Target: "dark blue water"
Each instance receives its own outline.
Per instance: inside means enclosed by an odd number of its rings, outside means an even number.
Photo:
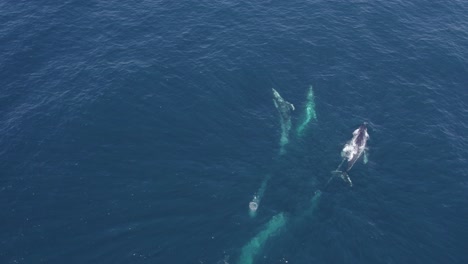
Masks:
[[[278,235],[272,236],[255,259],[255,263],[445,263],[468,263],[468,134],[468,3],[464,1],[147,1],[16,1],[0,2],[0,211],[0,263],[215,263],[224,261],[236,264],[242,247],[275,215],[282,212],[290,219]],[[292,133],[284,155],[278,157],[280,130],[278,115],[272,101],[272,86],[297,107],[293,115],[293,131],[299,122],[309,85],[313,85],[318,119],[301,138]],[[324,190],[331,173],[341,161],[340,150],[363,121],[369,122],[369,163],[357,162],[350,174],[355,185],[351,188],[337,178]],[[272,175],[256,218],[248,217],[248,203],[267,175]],[[317,209],[307,218],[301,218],[316,190],[324,191]]]

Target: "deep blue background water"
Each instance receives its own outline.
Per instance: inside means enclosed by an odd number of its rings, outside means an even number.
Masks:
[[[467,263],[468,233],[468,134],[468,5],[466,1],[184,1],[26,1],[1,1],[0,6],[0,206],[0,263],[215,263],[226,258],[235,264],[241,249],[273,215],[284,211],[292,221],[267,243],[255,263],[364,263]],[[361,122],[370,121],[369,164],[356,163],[351,175],[354,185],[351,189],[338,179],[326,189],[313,218],[299,219],[316,190],[322,189],[340,160],[340,149]],[[292,135],[285,156],[278,157],[280,129],[277,113],[271,99],[272,86],[297,107],[292,122],[297,126],[309,84],[314,86],[318,120],[302,139]],[[248,217],[247,205],[266,175],[272,175],[256,219]]]

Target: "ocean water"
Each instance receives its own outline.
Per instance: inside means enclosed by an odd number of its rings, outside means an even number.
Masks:
[[[468,24],[468,3],[464,1],[339,1],[266,1],[161,1],[30,1],[1,1],[0,33],[0,263],[248,263],[239,258],[250,241],[263,241],[254,248],[252,263],[468,263]],[[369,163],[358,162],[350,172],[353,188],[338,178],[325,185],[341,160],[340,150],[361,122],[369,122]],[[294,104],[291,133],[284,154],[280,155],[280,120],[272,100],[271,88],[277,89],[286,100]],[[308,87],[313,86],[316,117],[300,137],[295,133],[306,104]],[[265,179],[269,179],[255,218],[249,215],[248,204]],[[274,233],[264,231],[274,225]]]

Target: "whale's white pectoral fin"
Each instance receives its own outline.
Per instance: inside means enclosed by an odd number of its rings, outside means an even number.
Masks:
[[[290,106],[291,110],[294,111],[295,109],[294,105],[291,103]]]
[[[277,109],[278,107],[278,105],[275,99],[273,99],[274,104]]]
[[[366,164],[368,163],[368,150],[366,149],[364,150],[363,163]]]

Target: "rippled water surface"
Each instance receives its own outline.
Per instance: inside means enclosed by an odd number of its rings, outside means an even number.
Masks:
[[[0,207],[2,211],[0,234],[0,263],[426,263],[468,263],[468,162],[468,5],[466,1],[190,1],[32,1],[21,0],[0,2]],[[332,172],[341,161],[340,151],[360,123],[369,122],[369,163],[358,161],[350,172],[353,188],[337,177],[326,186]],[[292,126],[284,154],[280,155],[281,120],[273,102],[272,87],[297,109],[291,113]],[[302,134],[294,133],[303,119],[310,84],[313,88],[316,116]],[[262,196],[255,216],[249,215],[248,204],[263,184]]]

